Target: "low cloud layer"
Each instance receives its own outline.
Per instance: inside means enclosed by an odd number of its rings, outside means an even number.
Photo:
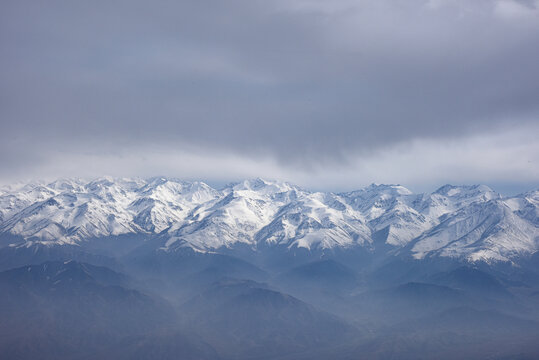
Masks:
[[[534,141],[539,130],[538,126],[524,128],[442,140],[416,140],[386,147],[382,149],[346,158],[344,163],[321,163],[307,168],[286,166],[270,156],[242,155],[226,152],[216,153],[213,149],[162,145],[125,147],[111,152],[107,149],[71,152],[68,148],[43,152],[40,159],[31,166],[23,166],[2,177],[5,183],[35,179],[52,180],[59,176],[93,178],[104,174],[116,177],[150,177],[158,175],[176,176],[188,180],[204,180],[217,187],[240,179],[259,177],[289,181],[313,190],[341,191],[358,189],[372,183],[400,183],[417,192],[430,191],[445,183],[462,184],[484,183],[507,195],[514,194],[536,188],[539,177],[539,143]]]
[[[252,1],[103,1],[91,2],[54,0],[46,2],[4,1],[0,7],[0,119],[0,182],[16,178],[74,175],[86,173],[128,175],[164,174],[220,181],[248,176],[280,177],[318,188],[344,187],[371,182],[402,182],[413,187],[439,182],[539,183],[536,139],[539,109],[539,2],[535,0],[424,0]]]

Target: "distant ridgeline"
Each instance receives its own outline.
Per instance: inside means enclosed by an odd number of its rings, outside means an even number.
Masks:
[[[539,194],[537,190],[506,199],[484,185],[464,186],[444,186],[430,194],[413,194],[401,185],[372,185],[361,190],[345,193],[310,192],[288,183],[258,179],[245,181],[217,190],[202,182],[188,182],[160,177],[146,180],[101,178],[90,182],[71,179],[6,187],[0,189],[0,236],[2,244],[14,247],[28,247],[42,245],[81,245],[98,246],[99,240],[130,237],[138,239],[127,246],[139,245],[151,239],[156,251],[176,251],[181,248],[190,248],[197,252],[247,250],[261,252],[270,247],[281,252],[313,253],[317,256],[337,250],[360,249],[377,255],[388,253],[418,259],[437,257],[467,261],[512,262],[535,253],[538,248],[538,215]]]

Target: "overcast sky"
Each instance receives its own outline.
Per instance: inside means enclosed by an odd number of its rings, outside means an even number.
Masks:
[[[444,183],[485,183],[511,193],[539,187],[539,0],[305,0],[149,1],[3,0],[0,7],[0,183],[33,178],[165,175],[218,183],[249,177],[277,178],[315,189],[342,190],[358,188],[371,183],[400,183],[416,191],[431,190]]]

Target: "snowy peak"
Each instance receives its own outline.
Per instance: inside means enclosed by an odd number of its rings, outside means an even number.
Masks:
[[[154,178],[135,192],[145,197],[165,203],[170,202],[188,203],[197,204],[203,203],[214,199],[220,195],[220,193],[203,182],[186,182],[174,179],[159,178],[157,179]]]
[[[367,187],[362,189],[342,194],[344,196],[355,201],[357,205],[362,206],[368,205],[375,202],[379,202],[404,196],[412,195],[412,192],[408,189],[400,185],[390,185],[376,184],[372,184]]]
[[[2,188],[0,195],[0,236],[15,236],[27,241],[50,244],[77,244],[97,238],[134,234],[161,238],[164,252],[185,246],[201,251],[215,251],[222,247],[229,248],[242,244],[256,250],[272,245],[286,249],[303,248],[311,251],[338,248],[364,247],[369,251],[388,247],[418,259],[433,256],[464,258],[470,261],[485,260],[505,261],[538,251],[539,207],[539,194],[537,190],[506,199],[485,185],[460,186],[446,185],[432,193],[414,194],[403,186],[373,184],[363,189],[346,193],[310,192],[288,183],[257,178],[235,183],[218,190],[198,181],[189,182],[165,177],[134,179],[102,177],[91,181],[76,179],[62,179],[52,182],[38,182]]]
[[[284,182],[272,180],[266,180],[259,178],[251,179],[229,185],[222,191],[227,192],[232,192],[238,196],[249,197],[265,197],[272,199],[277,197],[281,194],[301,192],[300,188],[291,184]]]
[[[527,218],[526,214],[518,204],[522,202],[520,198],[508,198],[506,199],[495,199],[484,202],[476,202],[444,217],[443,221],[437,226],[426,232],[415,241],[412,250],[413,256],[418,259],[436,255],[455,258],[465,258],[471,261],[509,261],[520,256],[537,252],[539,244],[539,231],[536,211],[534,216]]]
[[[222,195],[197,207],[187,218],[183,226],[177,226],[169,233],[171,237],[166,246],[170,247],[177,242],[190,244],[198,249],[229,247],[237,243],[242,243],[256,248],[256,235],[258,231],[271,222],[279,209],[298,197],[299,188],[284,182],[268,181],[261,179],[245,180],[245,181],[227,186],[222,191]]]
[[[183,220],[194,207],[218,197],[220,193],[203,183],[191,183],[163,178],[146,180],[136,179],[116,179],[108,177],[103,177],[87,182],[77,179],[63,179],[47,184],[28,184],[19,191],[7,192],[0,197],[2,216],[1,230],[25,238],[49,242],[76,243],[86,239],[134,233],[158,233]]]
[[[459,207],[475,202],[483,202],[495,199],[500,199],[502,196],[485,185],[459,186],[445,185],[434,192],[431,196],[433,198],[443,199],[447,202]]]
[[[273,221],[257,233],[258,241],[270,245],[274,244],[286,246],[288,248],[297,247],[311,250],[315,248],[326,249],[337,247],[348,247],[360,244],[364,245],[370,241],[370,231],[360,213],[352,209],[341,196],[329,193],[318,193],[305,193],[294,201],[281,208],[275,216]]]
[[[492,190],[491,188],[485,185],[462,185],[458,186],[447,184],[434,191],[434,194],[438,194],[450,197],[475,197],[483,195],[491,199],[500,197],[500,195]]]

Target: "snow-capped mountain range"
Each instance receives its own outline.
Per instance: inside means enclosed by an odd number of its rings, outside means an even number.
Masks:
[[[106,177],[90,181],[78,179],[63,179],[49,183],[39,182],[0,188],[0,236],[17,238],[20,242],[15,246],[81,244],[97,238],[134,234],[163,238],[163,252],[185,247],[204,252],[244,245],[255,250],[268,246],[279,246],[285,249],[303,248],[309,250],[361,247],[374,251],[379,240],[396,253],[408,252],[416,260],[431,256],[451,257],[472,261],[509,261],[520,256],[534,254],[539,248],[539,190],[512,197],[504,197],[484,185],[462,186],[445,185],[432,193],[416,194],[399,185],[372,185],[360,190],[346,193],[312,192],[288,183],[255,179],[229,185],[221,189],[215,189],[202,182],[190,182],[161,177],[146,179],[115,179]]]

